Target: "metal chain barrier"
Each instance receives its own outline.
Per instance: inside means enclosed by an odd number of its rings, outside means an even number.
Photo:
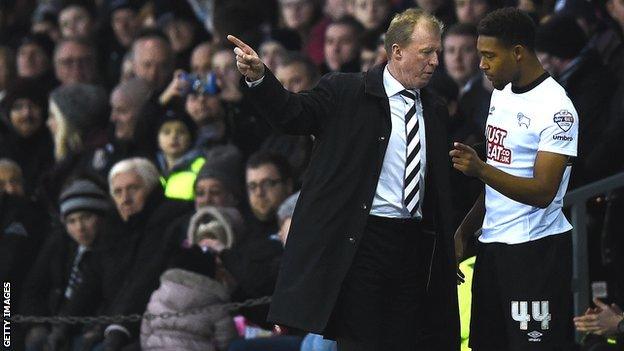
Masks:
[[[87,316],[83,317],[77,316],[30,316],[14,315],[8,318],[12,323],[34,323],[38,324],[42,323],[59,324],[117,324],[125,322],[138,322],[144,319],[149,320],[160,319],[179,318],[185,316],[199,314],[213,310],[222,309],[228,311],[234,311],[245,308],[267,304],[271,302],[271,296],[266,296],[259,298],[246,300],[242,302],[230,303],[218,305],[209,305],[188,310],[189,311],[171,312],[167,312],[159,314],[152,314],[146,313],[142,315],[138,314],[109,316]]]

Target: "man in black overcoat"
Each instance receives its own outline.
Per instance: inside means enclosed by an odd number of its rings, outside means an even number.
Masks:
[[[285,90],[252,48],[233,36],[227,38],[234,44],[238,68],[245,78],[241,83],[245,96],[276,129],[291,134],[315,136],[315,146],[309,169],[303,178],[302,191],[294,213],[269,316],[270,321],[336,338],[339,350],[459,350],[459,329],[453,237],[453,213],[449,190],[450,161],[447,153],[451,148],[446,132],[447,110],[442,101],[425,87],[438,64],[442,26],[436,18],[412,8],[395,17],[386,33],[385,47],[390,61],[365,73],[334,73],[326,75],[312,91],[295,94]]]

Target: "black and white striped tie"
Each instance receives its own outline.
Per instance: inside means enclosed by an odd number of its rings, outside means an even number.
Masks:
[[[406,131],[406,165],[404,177],[404,191],[403,200],[404,204],[413,218],[416,214],[419,208],[420,192],[420,187],[419,182],[420,178],[419,174],[421,166],[420,162],[421,158],[420,152],[421,148],[419,134],[419,129],[418,116],[416,116],[416,109],[420,102],[419,95],[407,90],[404,90],[399,93],[413,103],[411,107],[405,115]]]

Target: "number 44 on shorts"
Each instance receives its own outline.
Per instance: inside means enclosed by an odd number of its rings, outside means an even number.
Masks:
[[[549,301],[531,301],[531,314],[528,313],[528,301],[511,301],[511,313],[513,320],[519,322],[521,330],[528,330],[528,322],[531,321],[531,316],[536,321],[541,322],[541,329],[545,330],[549,329],[549,322],[551,319],[551,315],[549,312]]]

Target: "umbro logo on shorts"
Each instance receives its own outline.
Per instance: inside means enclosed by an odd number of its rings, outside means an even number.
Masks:
[[[540,337],[544,335],[543,334],[537,331],[533,331],[526,334],[530,337],[529,338],[528,340],[532,342],[537,342],[541,341]]]

